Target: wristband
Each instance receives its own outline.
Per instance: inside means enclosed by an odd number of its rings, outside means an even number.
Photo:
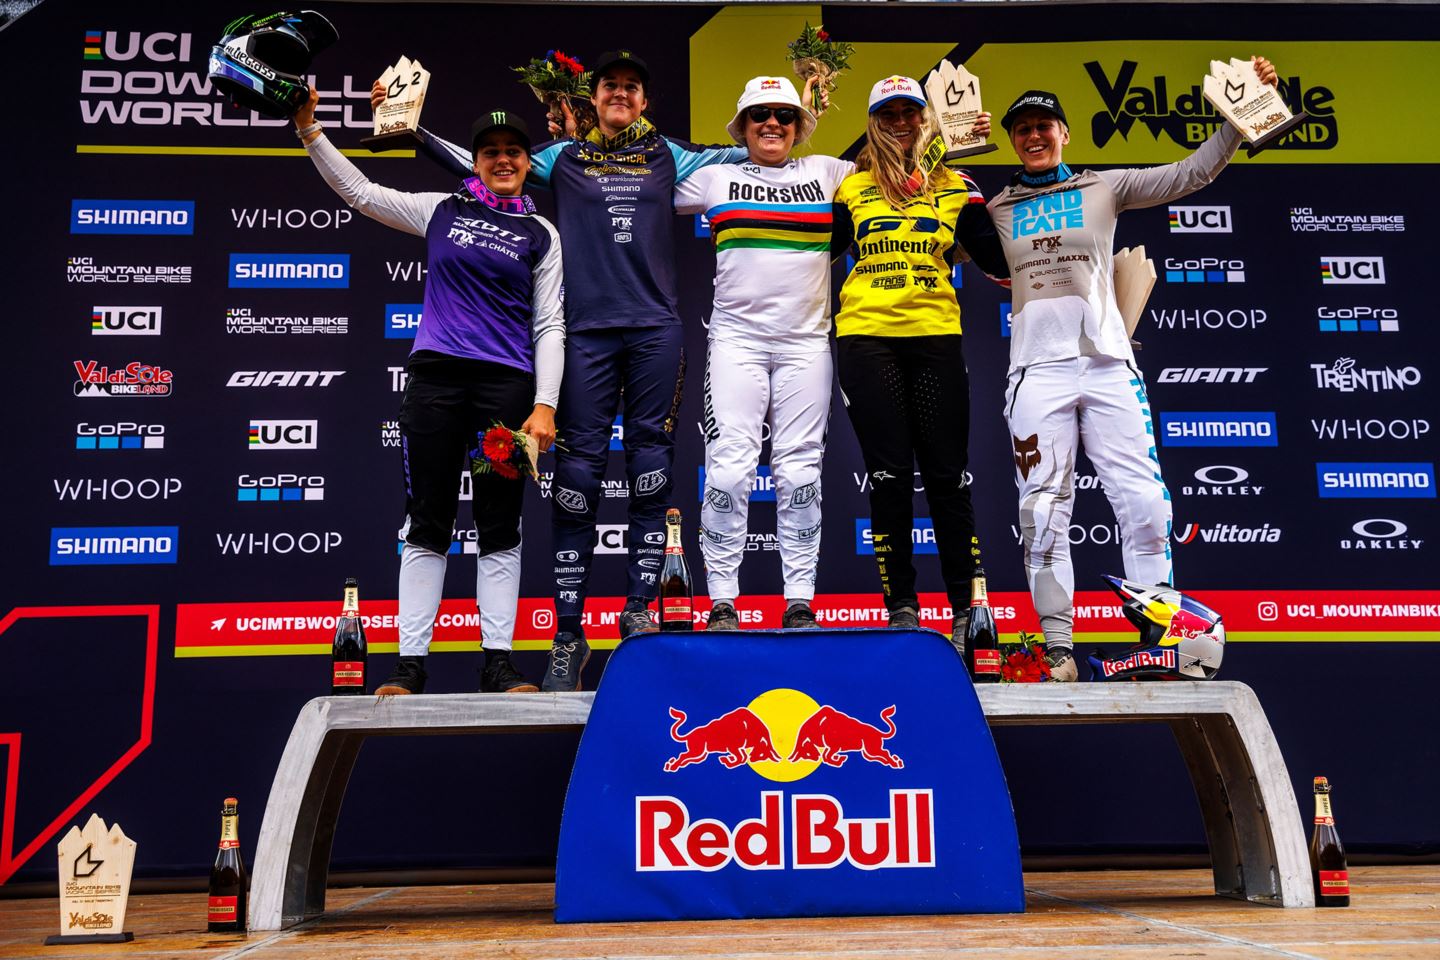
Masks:
[[[323,132],[323,126],[317,121],[305,127],[296,130],[297,137],[303,141],[312,134]]]

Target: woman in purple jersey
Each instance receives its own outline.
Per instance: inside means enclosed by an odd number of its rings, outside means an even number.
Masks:
[[[351,207],[388,226],[427,239],[427,274],[422,321],[406,368],[408,377],[400,413],[406,504],[399,584],[400,657],[394,675],[375,691],[380,694],[423,693],[427,675],[423,666],[441,597],[458,502],[460,477],[481,434],[495,423],[519,426],[542,451],[556,438],[554,416],[564,364],[564,326],[561,302],[562,254],[557,233],[521,191],[530,166],[528,129],[522,120],[504,111],[488,112],[471,130],[473,173],[454,193],[407,193],[373,184],[328,141],[313,115],[319,96],[312,87],[309,103],[294,117],[299,137],[323,178]],[[473,507],[478,558],[477,594],[485,659],[481,692],[536,692],[510,661],[519,585],[522,481],[488,473],[474,477]]]

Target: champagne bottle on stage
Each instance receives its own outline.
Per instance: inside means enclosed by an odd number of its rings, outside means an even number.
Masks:
[[[691,577],[684,555],[681,532],[681,516],[678,509],[670,508],[666,515],[666,543],[659,585],[660,630],[666,632],[686,632],[693,630],[692,607],[693,594]]]
[[[1310,856],[1317,907],[1342,907],[1350,905],[1350,891],[1346,856],[1335,826],[1330,799],[1331,788],[1326,777],[1314,777],[1315,811],[1314,826],[1310,847]]]
[[[332,695],[356,695],[365,693],[366,681],[367,643],[358,607],[358,581],[354,578],[346,578],[342,611],[335,633],[332,648]]]
[[[983,569],[977,569],[972,580],[972,595],[970,613],[965,639],[965,654],[966,666],[974,683],[993,683],[1001,681],[1001,657],[995,619],[988,602],[986,577]]]
[[[208,897],[208,932],[245,932],[247,919],[248,879],[239,847],[238,828],[238,802],[234,797],[225,799],[222,809],[222,828],[217,855],[210,874]]]

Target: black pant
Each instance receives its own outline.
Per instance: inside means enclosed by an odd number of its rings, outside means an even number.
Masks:
[[[534,375],[506,365],[456,358],[427,359],[418,354],[412,357],[400,413],[407,520],[405,541],[442,555],[449,552],[457,512],[461,472],[470,470],[468,452],[479,445],[478,436],[497,422],[517,430],[533,409]],[[509,549],[520,544],[520,518],[525,479],[508,479],[493,472],[473,477],[472,511],[477,533],[477,555]]]
[[[918,605],[912,556],[913,496],[912,480],[917,462],[930,508],[943,579],[952,605],[958,610],[969,605],[971,580],[981,560],[966,469],[968,462],[969,392],[960,334],[905,337],[853,335],[837,337],[837,371],[849,416],[859,441],[870,482],[871,529],[886,605],[889,610]]]

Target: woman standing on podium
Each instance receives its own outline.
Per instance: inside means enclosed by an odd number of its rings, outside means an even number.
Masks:
[[[376,690],[380,694],[416,694],[424,691],[427,676],[424,663],[441,597],[458,500],[459,474],[468,467],[468,452],[493,423],[517,424],[542,451],[555,439],[554,416],[563,369],[565,333],[561,301],[562,252],[554,226],[538,215],[521,190],[530,167],[528,130],[522,120],[502,110],[486,114],[472,128],[472,175],[452,193],[406,193],[373,183],[329,142],[314,115],[319,96],[312,86],[309,102],[294,117],[298,135],[327,184],[351,207],[387,226],[427,239],[427,271],[422,322],[406,367],[408,376],[400,416],[406,497],[399,589],[400,656],[394,676]],[[525,481],[489,473],[474,477],[473,504],[478,556],[477,594],[485,656],[481,692],[536,692],[510,661],[520,577],[520,517]]]
[[[1100,478],[1120,526],[1126,578],[1148,584],[1173,583],[1170,546],[1171,498],[1161,475],[1147,394],[1115,296],[1112,253],[1117,215],[1124,210],[1154,206],[1186,196],[1213,181],[1239,147],[1240,135],[1226,122],[1190,156],[1173,164],[1144,169],[1072,170],[1061,156],[1070,136],[1064,111],[1054,93],[1031,89],[1016,99],[1001,121],[1024,168],[988,204],[1012,265],[1012,329],[1005,413],[1011,433],[1020,495],[1020,528],[1032,598],[1045,635],[1052,680],[1077,680],[1072,638],[1074,577],[1068,538],[1076,461],[1081,441]],[[1256,57],[1253,66],[1261,83],[1277,85],[1276,71],[1267,59]]]
[[[870,487],[872,541],[891,627],[918,627],[919,605],[912,559],[913,481],[917,462],[930,508],[943,579],[955,615],[952,629],[957,645],[963,640],[980,552],[968,480],[969,387],[963,352],[960,311],[951,277],[957,252],[966,255],[989,275],[1003,277],[1009,272],[980,190],[969,177],[937,163],[929,170],[919,165],[940,128],[918,82],[896,75],[877,82],[870,93],[866,143],[857,158],[858,172],[845,180],[835,198],[854,233],[855,266],[844,282],[836,325],[836,359],[843,398],[863,454]],[[988,137],[987,115],[974,131]]]

